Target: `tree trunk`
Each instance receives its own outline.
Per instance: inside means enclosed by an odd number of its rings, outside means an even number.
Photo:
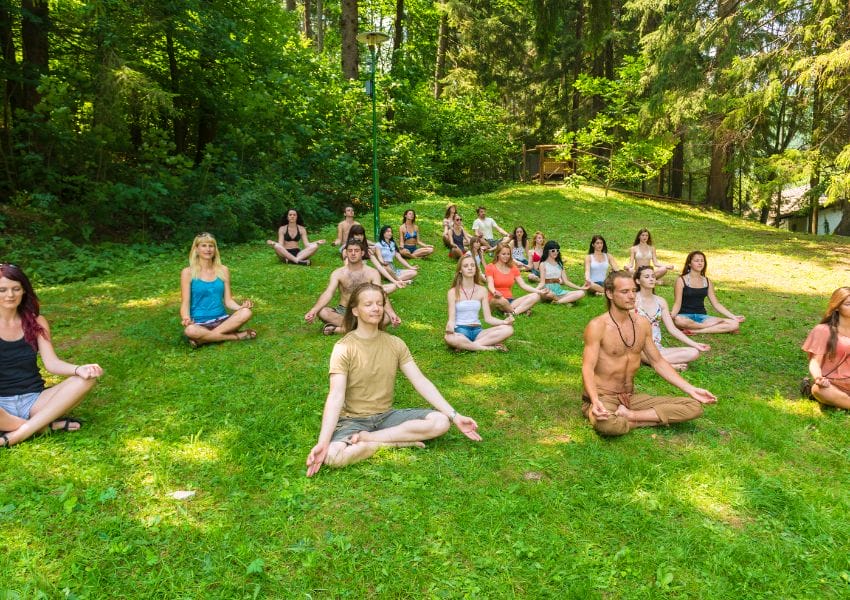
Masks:
[[[709,171],[708,188],[706,194],[706,204],[726,212],[732,212],[733,207],[730,192],[731,175],[729,171],[729,165],[732,155],[732,145],[728,133],[721,129],[715,133],[712,145],[711,162]]]
[[[342,63],[342,72],[345,77],[351,80],[358,78],[359,72],[359,51],[356,38],[358,25],[358,5],[357,0],[342,0],[341,5],[341,31],[342,55],[341,59]]]
[[[820,182],[820,152],[819,148],[822,135],[821,127],[822,115],[822,102],[820,88],[820,77],[815,79],[812,91],[812,123],[811,146],[815,151],[815,161],[810,178],[811,226],[809,232],[817,236],[818,230],[819,204],[820,193],[816,188]]]
[[[47,0],[22,0],[22,21],[21,28],[23,61],[22,62],[23,88],[21,107],[31,113],[40,100],[40,95],[37,90],[40,76],[48,72],[49,45],[48,47],[49,11]]]
[[[3,71],[6,75],[6,79],[3,83],[3,118],[0,142],[0,154],[3,160],[3,170],[5,182],[0,188],[0,196],[10,197],[17,187],[12,160],[13,139],[12,134],[13,124],[13,116],[18,106],[21,92],[18,77],[18,67],[16,57],[16,51],[11,21],[11,15],[7,9],[7,5],[4,3],[0,5],[0,46],[2,46],[3,66]]]
[[[434,88],[434,99],[440,99],[443,89],[443,85],[442,81],[445,76],[446,56],[448,44],[448,35],[449,31],[448,22],[448,16],[446,12],[446,5],[441,6],[441,13],[439,23],[436,62]]]
[[[296,10],[296,4],[295,0],[285,0],[285,6],[286,10],[292,12]]]
[[[304,0],[304,14],[303,18],[304,28],[304,34],[307,39],[313,41],[312,22],[312,8],[310,0]]]
[[[317,50],[319,53],[323,52],[324,44],[324,0],[316,0],[316,32]]]
[[[403,43],[404,29],[404,0],[396,0],[396,7],[394,21],[394,29],[392,47],[391,72],[395,72],[401,57],[401,48]]]
[[[670,165],[670,196],[681,199],[683,194],[684,174],[684,143],[683,136],[680,135],[678,142],[674,150]]]
[[[850,236],[850,202],[845,199],[843,202],[843,212],[841,221],[835,229],[834,234],[845,236]]]

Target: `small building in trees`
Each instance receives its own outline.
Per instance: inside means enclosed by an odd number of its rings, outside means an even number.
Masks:
[[[807,233],[812,230],[811,224],[812,212],[809,194],[810,186],[806,184],[781,190],[781,198],[775,195],[772,205],[778,208],[778,215],[775,208],[772,212],[774,225],[795,232]],[[826,235],[834,233],[842,218],[842,201],[835,201],[828,205],[828,196],[822,195],[819,199],[818,222],[817,231],[818,235]]]

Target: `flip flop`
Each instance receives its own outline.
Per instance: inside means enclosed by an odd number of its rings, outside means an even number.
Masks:
[[[254,340],[257,336],[257,332],[252,329],[246,329],[248,330],[240,331],[236,332],[236,341]]]
[[[10,448],[10,442],[6,434],[2,433],[1,435],[0,433],[0,440],[1,438],[4,442],[2,446],[2,447],[6,448]]]
[[[504,352],[509,352],[509,350],[506,345],[499,343],[500,344],[496,344],[493,346],[497,351]]]
[[[70,432],[79,430],[82,426],[82,421],[78,419],[71,417],[63,417],[53,421],[50,425],[50,430],[56,432],[54,431],[59,431]],[[78,425],[77,429],[71,429],[70,427],[73,423]],[[60,427],[53,427],[59,423],[65,423]]]
[[[197,349],[200,345],[196,340],[189,338],[187,338],[189,344],[192,349]]]
[[[336,332],[337,327],[331,323],[326,323],[328,324],[325,324],[322,330],[323,335],[330,336],[334,335]]]

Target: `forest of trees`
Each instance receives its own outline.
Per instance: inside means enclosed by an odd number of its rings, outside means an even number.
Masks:
[[[271,227],[286,207],[296,206],[313,222],[328,220],[345,202],[370,196],[371,114],[362,83],[368,73],[368,52],[355,40],[358,32],[377,29],[391,35],[378,57],[379,146],[382,198],[387,202],[404,201],[420,191],[461,192],[518,178],[521,144],[558,143],[575,170],[572,181],[602,181],[682,197],[686,188],[700,201],[724,211],[760,210],[764,221],[778,190],[791,183],[809,182],[811,211],[822,192],[845,207],[839,232],[850,235],[850,0],[795,1],[671,0],[402,0],[360,3],[353,0],[0,0],[0,36],[4,101],[0,133],[0,223],[7,248],[14,240],[61,239],[75,243],[115,240],[147,242],[189,235],[212,225],[223,238],[246,240]]]

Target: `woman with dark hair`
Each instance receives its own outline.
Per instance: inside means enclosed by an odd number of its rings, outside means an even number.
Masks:
[[[267,240],[267,244],[272,246],[280,260],[286,263],[310,266],[311,262],[309,258],[318,250],[319,246],[325,243],[324,238],[311,243],[308,238],[307,232],[301,215],[294,209],[289,209],[278,230],[278,241]]]
[[[386,225],[381,228],[379,235],[380,239],[371,249],[372,255],[376,262],[383,266],[386,271],[395,275],[395,279],[390,279],[396,283],[398,280],[405,281],[413,280],[418,274],[418,265],[414,266],[407,262],[401,255],[393,238],[393,231],[391,226]],[[404,268],[396,268],[394,264],[396,258]]]
[[[450,231],[454,222],[454,216],[458,214],[457,207],[455,204],[449,204],[446,209],[443,221],[442,222],[443,227],[442,238],[445,245],[448,249],[452,248]]]
[[[445,341],[451,348],[471,351],[494,350],[508,351],[503,342],[514,333],[512,325],[514,319],[511,314],[503,320],[493,317],[487,299],[487,289],[483,284],[480,273],[472,256],[466,255],[458,261],[452,286],[447,294],[448,316],[445,332]],[[479,316],[483,308],[484,321],[493,326],[483,330]]]
[[[254,329],[239,330],[252,316],[253,301],[247,298],[241,303],[234,301],[231,290],[231,281],[229,269],[222,264],[216,241],[211,234],[205,232],[195,236],[189,255],[189,266],[181,271],[181,301],[180,314],[185,336],[193,348],[209,343],[228,341],[242,341],[256,338],[257,333]],[[228,314],[227,309],[233,312]]]
[[[456,213],[453,217],[453,223],[450,232],[450,240],[449,257],[456,260],[462,257],[467,251],[467,247],[470,243],[470,237],[465,230],[462,224],[462,219],[461,215]]]
[[[28,278],[20,268],[7,262],[0,265],[0,368],[0,447],[14,445],[47,428],[56,431],[75,431],[81,428],[81,421],[65,415],[80,403],[85,394],[91,390],[103,370],[97,363],[76,365],[61,360],[55,353],[47,320],[40,313],[40,303]],[[67,377],[63,382],[46,389],[37,362],[38,353],[48,373]]]
[[[551,240],[546,242],[540,264],[540,279],[539,290],[549,290],[542,298],[545,301],[550,301],[556,304],[562,304],[575,302],[585,296],[585,288],[578,286],[569,280],[563,265],[559,244]],[[569,292],[561,286],[566,285],[575,289],[575,291]]]
[[[510,247],[513,260],[517,267],[521,271],[525,271],[529,270],[528,249],[529,243],[527,234],[523,226],[517,226],[513,231],[510,237]]]
[[[433,246],[425,243],[421,241],[418,224],[416,226],[416,214],[414,210],[409,209],[405,211],[399,231],[402,242],[401,255],[407,258],[423,258],[429,256],[434,250]]]
[[[706,276],[707,260],[704,253],[698,250],[688,253],[682,273],[676,280],[674,287],[674,302],[671,312],[675,323],[685,334],[698,333],[736,333],[746,317],[735,315],[728,310],[717,300],[713,284]],[[707,297],[716,311],[722,314],[726,318],[708,316],[704,304]]]
[[[587,289],[599,295],[604,295],[604,282],[609,272],[619,270],[616,262],[612,255],[608,253],[607,243],[601,235],[594,235],[591,240],[587,255],[585,258],[585,284]]]
[[[638,267],[646,265],[655,266],[654,271],[657,279],[661,279],[668,271],[672,270],[676,267],[672,264],[666,265],[660,265],[652,239],[651,234],[648,229],[643,228],[638,231],[630,251],[630,257],[625,269],[634,272]]]
[[[472,418],[461,415],[446,401],[434,385],[418,368],[403,340],[384,332],[384,308],[388,300],[381,287],[370,283],[363,283],[352,292],[343,321],[346,335],[335,344],[330,361],[329,391],[324,409],[318,442],[311,450],[306,461],[308,477],[315,475],[324,463],[332,467],[343,467],[368,458],[383,446],[409,446],[424,447],[423,441],[442,436],[454,423],[470,440],[481,441],[476,422]],[[393,390],[398,369],[402,371],[420,395],[431,405],[433,409],[393,409]]]
[[[801,348],[809,355],[809,370],[811,378],[811,393],[819,403],[850,410],[850,287],[840,287],[832,293],[824,316],[821,321],[809,334]]]
[[[512,255],[510,246],[504,242],[498,242],[495,249],[493,261],[487,265],[485,270],[491,310],[498,310],[508,315],[530,314],[532,307],[540,301],[541,295],[545,295],[545,291],[534,287],[524,281],[518,268],[515,264]],[[515,285],[528,292],[525,296],[514,298],[512,292]]]
[[[684,371],[689,363],[699,358],[700,353],[710,350],[710,345],[695,342],[677,328],[673,321],[665,299],[654,294],[656,283],[654,271],[651,266],[646,265],[638,268],[634,276],[634,280],[638,288],[638,293],[635,300],[635,312],[649,321],[651,325],[652,339],[664,359],[672,365],[677,371]],[[675,347],[667,348],[662,345],[662,335],[660,326],[662,322],[673,337],[686,344],[688,347]],[[641,356],[644,363],[648,363],[647,356],[642,352]]]

